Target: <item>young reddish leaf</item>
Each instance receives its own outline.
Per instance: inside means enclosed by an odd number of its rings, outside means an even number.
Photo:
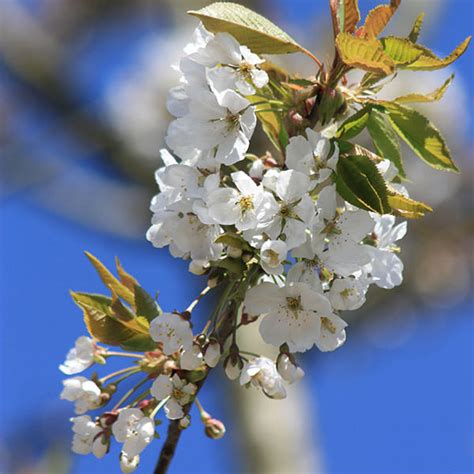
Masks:
[[[363,27],[358,30],[358,36],[369,38],[374,38],[381,34],[398,8],[399,2],[393,2],[389,5],[380,5],[375,8],[369,12],[367,16]]]
[[[424,19],[424,12],[420,13],[416,19],[411,31],[408,36],[408,38],[411,42],[416,43],[418,40],[421,29]]]

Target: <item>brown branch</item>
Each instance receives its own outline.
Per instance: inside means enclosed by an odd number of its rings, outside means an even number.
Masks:
[[[183,430],[179,426],[180,420],[172,420],[169,425],[166,439],[162,448],[154,470],[154,474],[166,474],[173,458]],[[218,332],[214,333],[222,347],[227,339],[232,333],[234,329],[234,316],[239,306],[233,300],[225,315],[223,315],[224,321]],[[204,384],[208,376],[211,369],[209,369],[206,377],[197,383],[196,396]],[[194,402],[192,402],[183,408],[184,416],[188,414]]]

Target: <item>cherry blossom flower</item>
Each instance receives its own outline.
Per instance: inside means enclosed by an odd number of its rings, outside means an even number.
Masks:
[[[337,144],[333,154],[330,157],[331,147],[330,141],[324,131],[319,133],[307,127],[306,132],[307,139],[301,135],[290,138],[286,151],[286,164],[289,169],[293,169],[302,172],[311,177],[313,184],[321,183],[328,179],[335,169],[338,159],[338,153]]]
[[[182,418],[184,415],[183,407],[191,402],[197,389],[196,385],[187,382],[176,374],[170,377],[161,373],[155,380],[151,388],[151,394],[159,401],[169,398],[164,407],[164,410],[167,418],[172,420]]]
[[[61,398],[75,403],[75,413],[79,415],[86,413],[88,411],[99,407],[101,403],[101,390],[94,382],[82,376],[77,376],[63,380],[63,384],[64,387],[60,397]]]
[[[276,211],[277,208],[276,203],[270,193],[264,191],[263,186],[258,186],[248,175],[241,171],[230,174],[232,179],[237,188],[220,188],[210,193],[207,202],[209,216],[214,219],[214,222],[223,225],[235,225],[238,230],[246,230],[254,227],[260,222],[268,221]]]
[[[150,444],[153,439],[155,431],[155,425],[153,420],[145,416],[141,410],[137,408],[127,408],[120,411],[117,419],[112,426],[112,432],[118,442],[123,444],[121,452],[130,460],[137,456]]]
[[[360,308],[365,302],[365,296],[368,286],[367,280],[354,277],[349,277],[347,278],[340,278],[336,279],[332,282],[328,297],[334,309],[339,310],[354,310]]]
[[[67,375],[73,375],[82,372],[94,364],[95,349],[96,350],[95,342],[90,338],[86,336],[81,336],[76,340],[75,345],[67,354],[65,362],[59,366],[60,370]]]
[[[331,320],[334,315],[329,301],[322,295],[312,290],[310,286],[304,283],[288,283],[283,288],[268,282],[264,282],[252,288],[247,292],[244,303],[245,310],[253,315],[265,314],[260,326],[260,332],[265,342],[277,346],[286,343],[291,352],[304,352],[320,341],[322,321]]]
[[[261,265],[265,272],[272,275],[281,274],[284,269],[282,262],[286,259],[287,255],[287,247],[286,243],[280,240],[267,240],[262,246],[260,251],[261,257]]]
[[[87,415],[82,415],[80,416],[71,418],[70,421],[73,423],[72,430],[74,434],[72,444],[72,451],[77,454],[85,455],[92,452],[97,458],[101,458],[108,452],[108,443],[104,443],[103,437],[98,435],[103,429]]]
[[[280,399],[286,398],[286,390],[284,386],[282,377],[277,370],[274,362],[266,357],[258,357],[245,363],[240,376],[240,384],[243,385],[250,384],[261,389],[269,398]]]
[[[193,334],[189,322],[182,318],[179,314],[173,313],[163,313],[151,321],[150,326],[150,335],[154,341],[162,344],[163,351],[166,355],[170,355],[178,351],[182,348],[191,348],[193,341]]]

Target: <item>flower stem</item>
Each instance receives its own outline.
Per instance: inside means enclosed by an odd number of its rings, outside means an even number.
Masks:
[[[137,372],[141,370],[139,368],[135,366],[131,366],[117,371],[107,375],[100,379],[100,383],[104,383],[108,380],[116,376],[123,374],[127,372],[131,372],[131,373],[127,375],[131,375],[136,372]]]
[[[149,377],[147,376],[133,387],[127,391],[124,395],[117,403],[114,407],[113,410],[115,410],[119,408],[125,401],[149,379]]]
[[[119,356],[124,357],[135,358],[140,359],[144,357],[142,355],[124,352],[107,351],[105,355],[106,356]]]

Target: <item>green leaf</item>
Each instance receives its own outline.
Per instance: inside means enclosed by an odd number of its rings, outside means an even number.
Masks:
[[[416,61],[423,53],[419,46],[414,44],[407,39],[390,36],[381,39],[384,51],[393,61],[398,67],[402,67],[406,65],[410,65]]]
[[[88,252],[84,252],[96,270],[103,283],[111,290],[113,290],[116,294],[122,298],[128,303],[132,305],[134,300],[133,293],[112,274],[102,263],[102,262],[90,253]]]
[[[229,257],[223,259],[211,262],[211,266],[222,268],[231,272],[236,275],[241,275],[245,271],[246,267],[244,263],[243,263],[241,259],[236,259]]]
[[[133,331],[111,317],[111,312],[110,305],[113,299],[100,295],[71,292],[71,295],[76,304],[83,310],[84,320],[87,330],[92,337],[102,343],[116,346],[136,335]]]
[[[150,338],[148,328],[148,322],[141,317],[137,317],[117,299],[116,295],[112,298],[103,295],[78,292],[70,292],[74,301],[83,311],[85,325],[91,337],[102,343],[121,347],[125,349],[141,351],[155,349],[157,344]]]
[[[250,48],[254,53],[261,54],[282,54],[298,52],[308,52],[305,48],[300,45],[286,33],[266,18],[241,5],[229,2],[218,2],[212,4],[197,11],[188,11],[189,14],[198,17],[207,29],[213,33],[226,32],[232,35],[242,44]]]
[[[383,113],[376,109],[371,110],[367,126],[368,130],[378,154],[383,158],[392,161],[397,168],[401,177],[406,177],[402,161],[399,141],[397,135],[392,128],[387,122]]]
[[[394,71],[394,61],[384,52],[382,44],[378,39],[372,39],[356,38],[347,33],[340,33],[336,39],[336,46],[340,56],[344,63],[350,66],[359,68],[363,70],[388,75]]]
[[[408,38],[411,42],[416,43],[418,40],[422,25],[424,20],[424,14],[425,16],[424,12],[420,13],[416,19],[411,31],[408,36]]]
[[[428,119],[420,113],[412,109],[393,102],[378,102],[385,107],[388,113],[388,118],[395,130],[399,135],[408,145],[418,157],[434,168],[449,171],[459,171],[451,157],[450,152],[442,135]]]
[[[120,347],[125,350],[141,352],[144,352],[156,350],[157,346],[156,342],[150,337],[141,334],[137,334],[128,339],[124,342],[120,344]]]
[[[117,272],[119,276],[121,283],[126,286],[129,290],[134,291],[134,287],[138,284],[137,280],[131,275],[125,271],[120,262],[118,257],[116,257],[115,260],[116,264]]]
[[[362,132],[366,126],[369,117],[370,107],[364,107],[344,121],[342,125],[339,128],[336,136],[341,139],[348,140],[353,138]]]
[[[405,218],[409,218],[413,219],[422,217],[428,212],[432,212],[432,208],[426,204],[412,199],[405,196],[389,188],[388,202],[395,214]]]
[[[351,156],[340,157],[337,166],[336,188],[342,197],[352,204],[363,209],[383,214],[391,211],[387,198],[387,190],[385,182],[374,163],[367,156],[361,156],[353,155]]]
[[[443,97],[445,92],[452,82],[454,78],[454,74],[452,74],[444,83],[443,85],[434,91],[428,94],[422,94],[414,93],[398,97],[394,99],[394,101],[402,104],[407,103],[424,103],[438,101]]]
[[[161,309],[151,295],[138,285],[135,285],[134,291],[135,297],[135,302],[136,312],[138,316],[143,316],[147,321],[151,321],[161,314]]]
[[[381,34],[398,8],[399,2],[398,3],[387,5],[379,5],[369,12],[367,16],[363,27],[359,30],[358,35],[368,38],[375,38]]]
[[[418,59],[405,67],[408,69],[413,70],[434,70],[443,68],[449,65],[458,59],[467,49],[471,40],[471,36],[469,36],[459,45],[455,48],[453,52],[444,58],[440,58],[427,48],[417,45],[417,47],[423,52]]]
[[[113,313],[113,317],[129,327],[128,324],[131,320],[132,322],[135,318],[135,314],[128,308],[122,303],[115,293],[113,293],[111,307]]]

